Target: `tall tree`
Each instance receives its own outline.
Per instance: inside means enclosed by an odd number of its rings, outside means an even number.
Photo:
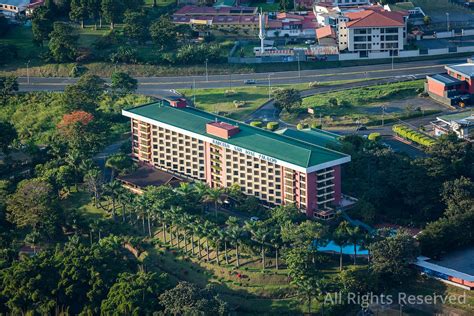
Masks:
[[[4,122],[0,121],[0,150],[4,153],[8,153],[10,149],[11,148],[9,148],[12,143],[17,137],[18,136],[15,128],[12,124],[8,122]]]
[[[159,19],[155,21],[150,25],[149,30],[150,35],[153,41],[161,50],[165,49],[169,49],[175,47],[177,43],[176,42],[176,27],[171,20],[168,15],[162,15]]]
[[[115,72],[112,74],[111,81],[111,86],[114,92],[116,92],[122,95],[131,93],[135,92],[138,86],[138,81],[134,78],[129,75],[129,74],[122,72]]]
[[[290,113],[294,108],[301,106],[302,100],[301,96],[298,90],[291,88],[287,89],[279,89],[275,91],[273,96],[275,101],[275,107],[280,110],[285,110]]]
[[[71,20],[76,21],[80,21],[81,25],[81,28],[84,28],[84,20],[90,15],[89,0],[71,0],[71,9],[69,13],[69,16]]]
[[[50,9],[44,6],[40,6],[34,10],[31,19],[32,23],[32,27],[33,39],[34,43],[40,46],[43,46],[43,42],[49,39],[49,35],[53,29],[53,15]]]
[[[335,244],[339,246],[340,250],[340,271],[342,271],[343,263],[343,247],[349,244],[349,223],[346,221],[344,221],[339,224],[339,226],[334,230],[333,235],[333,240]]]
[[[222,300],[211,290],[209,288],[203,289],[194,284],[186,282],[180,282],[176,287],[167,291],[160,295],[159,300],[161,305],[164,306],[164,313],[172,315],[201,314],[209,314],[224,315],[228,313],[228,308],[226,303]]]
[[[53,25],[53,30],[50,34],[50,41],[48,45],[51,54],[55,61],[61,63],[75,60],[77,53],[77,41],[79,37],[71,26],[65,23],[59,22],[55,22]]]
[[[135,40],[139,43],[144,43],[149,36],[147,21],[146,15],[142,12],[130,11],[126,11],[124,15],[124,32],[126,36],[133,40]]]
[[[5,105],[7,101],[8,98],[18,91],[19,87],[18,82],[16,77],[12,76],[0,76],[0,97],[2,101],[2,104]]]
[[[52,186],[48,183],[39,179],[28,179],[20,182],[14,194],[10,196],[7,202],[7,219],[21,228],[29,228],[35,231],[40,231],[49,235],[56,233],[57,226],[59,221],[59,205],[57,204],[56,195],[53,191]]]
[[[115,25],[119,20],[122,16],[125,10],[125,5],[123,0],[102,0],[101,5],[102,16],[106,18],[106,19],[110,24],[110,29],[114,29]]]
[[[370,247],[372,255],[372,262],[371,269],[379,275],[379,279],[383,281],[384,285],[388,287],[394,284],[400,284],[409,280],[413,274],[413,270],[410,266],[416,259],[419,254],[414,238],[405,232],[400,230],[396,235],[388,237],[373,243]]]
[[[167,287],[166,275],[157,276],[156,273],[138,272],[134,274],[126,272],[119,275],[117,280],[110,289],[106,299],[101,302],[101,313],[108,314],[135,315],[150,315],[161,309],[157,298]]]

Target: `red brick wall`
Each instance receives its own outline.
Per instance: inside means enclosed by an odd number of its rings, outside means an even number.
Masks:
[[[442,84],[436,81],[429,78],[428,79],[428,92],[432,93],[439,96],[444,97],[445,85]]]

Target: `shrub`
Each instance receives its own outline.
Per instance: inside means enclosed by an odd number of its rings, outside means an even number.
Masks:
[[[313,88],[319,86],[320,84],[319,82],[315,81],[313,82],[311,82],[308,84],[309,88]]]
[[[301,130],[305,127],[304,126],[302,123],[298,123],[297,125],[297,129],[300,130]]]
[[[381,137],[380,133],[370,133],[368,137],[369,140],[374,141],[379,141]]]
[[[397,124],[392,127],[393,132],[394,132],[401,137],[427,147],[432,146],[436,141],[433,139],[423,134],[405,126]]]
[[[261,121],[252,121],[250,124],[251,126],[256,127],[262,128],[263,124]]]
[[[322,127],[322,125],[318,123],[314,122],[312,122],[310,126],[312,129],[321,129]]]
[[[266,127],[268,128],[266,129],[273,131],[278,129],[279,127],[279,123],[277,122],[268,122]]]

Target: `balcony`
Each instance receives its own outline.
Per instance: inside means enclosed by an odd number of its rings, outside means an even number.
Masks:
[[[329,198],[319,200],[319,198],[317,202],[319,204],[323,204],[331,202],[335,200],[333,197],[331,197]]]
[[[317,182],[318,184],[328,181],[335,179],[335,177],[333,176],[329,176],[331,177],[328,177],[321,179],[318,178]]]

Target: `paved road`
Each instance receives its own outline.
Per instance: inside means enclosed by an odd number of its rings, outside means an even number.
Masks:
[[[144,94],[153,95],[161,90],[192,88],[221,88],[241,86],[245,86],[244,80],[248,79],[252,79],[256,80],[256,85],[266,86],[270,85],[292,84],[314,82],[314,81],[323,82],[339,80],[372,79],[392,77],[396,78],[413,75],[420,76],[444,71],[444,65],[465,62],[465,58],[454,58],[451,59],[420,61],[401,63],[394,63],[394,70],[390,64],[345,67],[314,70],[305,70],[298,74],[298,71],[278,72],[278,65],[273,73],[234,74],[226,75],[210,75],[206,81],[206,75],[196,76],[152,77],[144,77],[136,78],[139,82],[138,92]],[[23,77],[19,79],[21,91],[62,91],[66,85],[74,83],[77,79],[71,78],[47,78],[31,77],[28,85],[27,78]]]

